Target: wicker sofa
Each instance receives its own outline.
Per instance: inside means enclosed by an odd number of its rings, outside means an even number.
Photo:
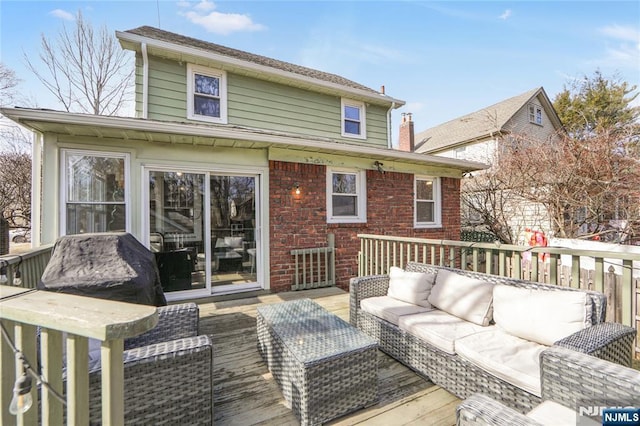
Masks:
[[[602,424],[599,410],[592,410],[598,407],[640,407],[640,371],[625,367],[565,348],[553,347],[542,353],[541,360],[542,403],[526,416],[485,395],[475,394],[463,401],[456,410],[457,424],[461,426],[472,425],[531,425],[540,426],[545,423],[586,425],[589,418],[595,420],[594,424]]]
[[[495,375],[454,353],[447,352],[382,317],[363,310],[362,303],[369,298],[377,298],[388,295],[390,284],[389,274],[353,278],[350,283],[350,323],[379,341],[380,349],[396,359],[462,399],[466,398],[476,393],[482,393],[503,403],[521,413],[528,412],[541,401],[540,392],[536,394]],[[606,299],[602,293],[583,291],[586,295],[587,305],[590,300],[591,324],[582,330],[556,342],[552,345],[565,347],[623,365],[630,365],[633,339],[635,335],[635,329],[614,323],[605,323]],[[495,285],[502,284],[516,288],[545,291],[582,291],[563,287],[555,286],[438,266],[409,262],[405,268],[407,272],[418,272],[436,275],[443,271],[470,279],[479,280]],[[433,288],[438,286],[437,281]]]
[[[199,313],[197,305],[193,303],[176,304],[158,308],[159,320],[157,326],[141,335],[125,340],[124,365],[124,393],[125,411],[124,415],[126,424],[168,424],[209,425],[213,423],[213,385],[212,381],[213,353],[211,339],[205,335],[198,335]],[[90,390],[90,424],[101,424],[101,372],[99,362],[89,370]]]

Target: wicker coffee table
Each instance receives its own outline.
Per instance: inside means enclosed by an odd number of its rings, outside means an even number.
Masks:
[[[279,385],[288,404],[303,425],[319,424],[353,411],[376,403],[378,398],[378,385],[377,342],[309,299],[303,299],[257,307],[257,318],[258,349],[269,369]]]

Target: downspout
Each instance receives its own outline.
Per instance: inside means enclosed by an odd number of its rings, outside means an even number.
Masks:
[[[387,124],[388,144],[388,149],[393,149],[392,140],[392,136],[391,113],[393,109],[395,109],[396,105],[395,101],[393,101],[390,108],[389,109],[387,115]]]
[[[36,132],[33,133],[32,154],[32,170],[31,174],[32,178],[31,185],[31,249],[41,246],[41,229],[42,213],[41,208],[42,184],[42,162],[43,134]]]
[[[142,79],[143,77],[142,98],[142,118],[147,120],[148,116],[148,73],[149,69],[147,49],[147,44],[142,42],[141,48],[143,63],[143,72]]]

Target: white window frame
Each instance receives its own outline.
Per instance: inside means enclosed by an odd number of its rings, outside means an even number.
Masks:
[[[131,211],[132,209],[130,197],[131,178],[130,169],[130,154],[121,152],[113,152],[89,150],[68,148],[62,148],[60,158],[60,198],[59,221],[58,226],[60,235],[67,235],[67,224],[68,182],[67,159],[69,155],[91,156],[108,158],[123,159],[124,163],[124,195],[125,217],[125,231],[131,233]]]
[[[210,68],[193,64],[187,64],[187,118],[192,120],[203,121],[220,124],[227,124],[227,80],[225,71]],[[220,106],[220,117],[212,117],[203,115],[195,114],[194,109],[195,85],[195,74],[218,78],[220,82],[219,92]]]
[[[414,228],[438,228],[442,226],[442,214],[441,191],[441,180],[439,177],[427,176],[416,176],[414,178]],[[434,221],[430,222],[420,222],[418,219],[418,202],[430,202],[434,204]],[[433,200],[421,200],[417,199],[418,193],[417,189],[418,181],[431,181],[433,184]]]
[[[341,98],[341,135],[344,137],[360,139],[366,139],[366,107],[365,103],[358,101]],[[355,134],[346,132],[346,128],[345,124],[346,120],[353,121],[356,120],[347,119],[345,115],[345,108],[347,106],[360,109],[360,134]]]
[[[367,217],[366,207],[367,205],[366,178],[366,170],[361,170],[334,168],[327,168],[326,181],[327,216],[327,223],[366,223]],[[333,176],[335,173],[356,175],[356,192],[355,196],[357,197],[356,204],[358,214],[351,216],[338,216],[333,214]]]
[[[530,103],[528,106],[528,112],[529,122],[538,125],[543,125],[543,110],[541,106],[534,103]]]

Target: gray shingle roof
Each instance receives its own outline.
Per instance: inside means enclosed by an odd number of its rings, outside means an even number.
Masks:
[[[127,33],[202,50],[208,52],[214,53],[280,70],[285,71],[320,80],[378,94],[379,92],[360,84],[337,75],[270,58],[231,48],[205,41],[185,36],[148,26],[144,26],[125,31]]]
[[[538,96],[539,92],[544,92],[544,88],[540,87],[502,101],[477,111],[457,118],[416,134],[415,138],[416,144],[416,152],[425,153],[466,142],[481,139],[506,130],[505,126],[513,116],[533,98]]]

